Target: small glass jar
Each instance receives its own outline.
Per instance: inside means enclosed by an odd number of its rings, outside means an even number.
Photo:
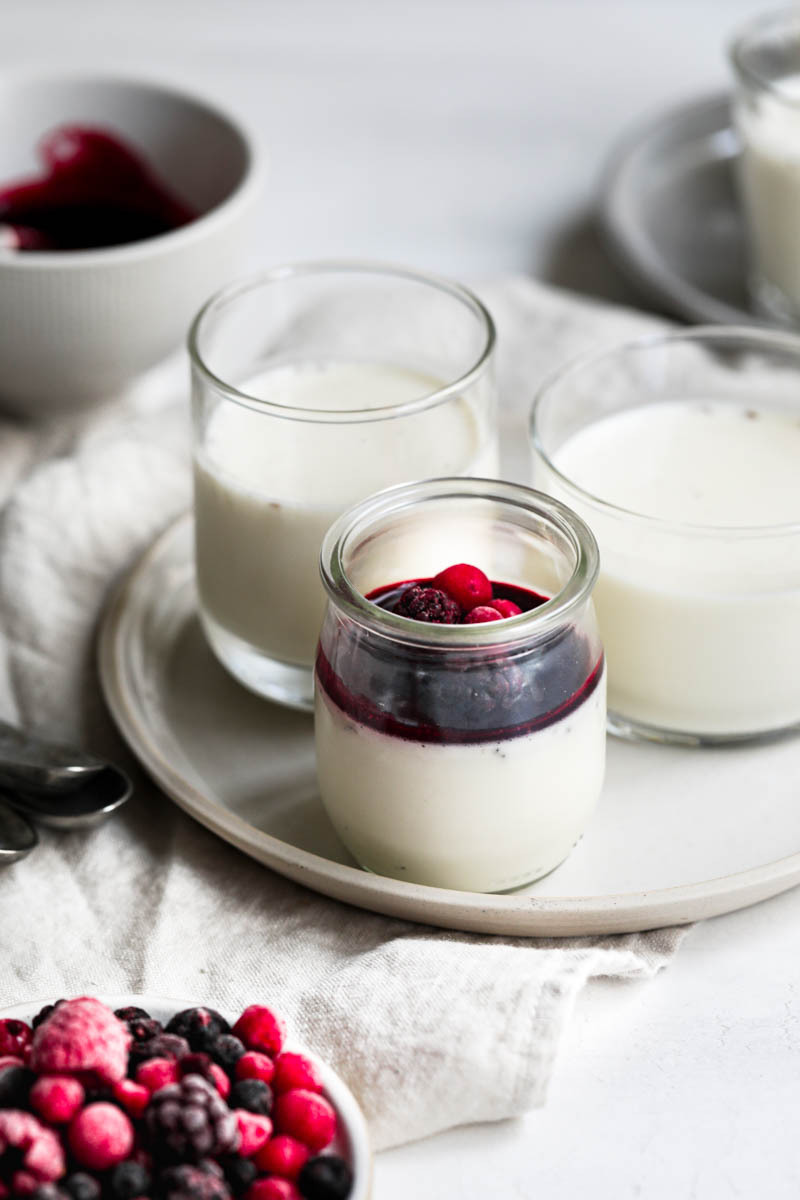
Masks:
[[[738,35],[730,48],[735,80],[733,114],[741,145],[737,166],[749,247],[751,293],[758,308],[773,320],[800,324],[800,11],[797,7],[753,20]]]
[[[595,540],[583,521],[557,501],[521,486],[486,480],[450,478],[389,489],[350,509],[333,525],[322,544],[321,569],[328,600],[317,656],[315,726],[319,784],[323,803],[341,839],[362,866],[381,875],[432,886],[482,892],[514,889],[555,869],[581,837],[601,791],[605,759],[605,671],[591,598],[599,564]],[[537,594],[537,606],[516,616],[483,624],[434,624],[406,618],[368,598],[378,589],[428,579],[458,561],[476,565],[494,581]]]
[[[238,680],[260,695],[296,708],[312,709],[314,655],[325,603],[318,572],[319,549],[326,529],[347,506],[385,486],[440,474],[493,475],[498,469],[493,323],[486,309],[470,292],[449,281],[404,270],[362,263],[328,262],[279,268],[232,286],[211,299],[194,322],[189,341],[192,362],[195,552],[200,617],[206,637],[219,660]]]
[[[584,356],[562,369],[541,388],[532,410],[533,483],[575,509],[592,528],[600,548],[601,566],[595,599],[609,673],[609,728],[618,735],[694,745],[746,740],[800,725],[800,338],[790,333],[752,328],[701,327],[641,340]]]

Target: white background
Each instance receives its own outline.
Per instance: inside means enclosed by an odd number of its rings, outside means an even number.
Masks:
[[[592,205],[603,160],[618,135],[659,108],[726,85],[725,44],[732,30],[761,6],[740,0],[247,0],[0,0],[0,65],[97,66],[159,76],[206,91],[244,116],[270,152],[270,182],[252,265],[325,255],[367,255],[447,272],[470,282],[508,272],[526,272],[596,294],[636,303],[636,295],[607,260],[592,223]],[[547,1106],[520,1122],[462,1130],[380,1156],[376,1170],[376,1200],[478,1200],[519,1197],[540,1200],[719,1200],[729,1197],[797,1200],[800,1189],[800,890],[760,906],[695,928],[669,971],[649,985],[594,983],[583,996],[563,1045]]]

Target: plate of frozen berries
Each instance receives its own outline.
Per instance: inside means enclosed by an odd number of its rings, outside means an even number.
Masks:
[[[23,1004],[0,1012],[0,1200],[19,1197],[34,1200],[366,1200],[370,1194],[371,1160],[366,1121],[352,1093],[328,1064],[287,1038],[284,1021],[269,1006],[251,1003],[234,1020],[209,1007],[139,996],[81,997],[44,1004]]]

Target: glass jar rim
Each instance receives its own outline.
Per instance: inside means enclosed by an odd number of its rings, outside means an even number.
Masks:
[[[285,264],[235,280],[213,294],[198,312],[189,329],[187,344],[192,367],[224,398],[255,411],[291,420],[331,424],[362,423],[399,418],[435,407],[470,387],[486,370],[496,343],[496,328],[489,310],[473,292],[461,284],[442,276],[418,271],[398,265],[355,259],[330,259]],[[208,317],[239,298],[266,285],[315,276],[330,277],[338,274],[343,277],[361,275],[404,281],[429,287],[458,301],[476,316],[483,327],[483,345],[475,361],[453,381],[412,400],[375,409],[320,410],[279,404],[247,393],[222,379],[207,364],[200,347],[204,324]]]
[[[747,58],[749,45],[753,38],[775,26],[790,20],[796,25],[798,33],[798,44],[800,48],[800,10],[796,8],[781,8],[768,13],[763,13],[749,20],[734,37],[729,46],[729,57],[734,70],[742,81],[759,87],[791,108],[800,108],[800,96],[790,96],[782,89],[780,81],[776,81],[761,73]]]
[[[785,331],[759,328],[755,326],[726,326],[704,325],[685,330],[647,335],[583,354],[553,372],[538,389],[531,408],[529,435],[534,450],[569,493],[574,494],[581,502],[605,514],[656,532],[671,533],[686,537],[713,538],[759,539],[800,535],[800,520],[782,523],[742,526],[695,523],[652,516],[611,502],[585,489],[560,470],[543,444],[538,418],[543,403],[566,381],[601,362],[635,352],[681,343],[733,344],[742,341],[750,343],[749,349],[781,351],[795,356],[800,370],[800,335]]]
[[[323,540],[320,557],[320,572],[328,597],[351,617],[374,632],[408,644],[432,648],[475,649],[513,643],[549,633],[563,626],[572,613],[589,599],[599,572],[599,553],[594,535],[583,519],[558,500],[526,486],[493,479],[470,477],[442,477],[386,488],[351,507],[332,524]],[[531,512],[547,521],[569,542],[576,559],[568,580],[549,600],[533,609],[498,622],[477,623],[473,625],[449,625],[416,621],[386,610],[370,600],[352,583],[344,564],[344,552],[349,538],[359,530],[366,531],[370,524],[424,500],[461,499],[489,501]]]

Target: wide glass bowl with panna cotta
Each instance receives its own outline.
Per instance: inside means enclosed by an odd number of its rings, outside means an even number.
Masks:
[[[594,531],[602,563],[594,600],[607,656],[610,728],[618,734],[694,744],[733,741],[777,733],[800,725],[800,339],[789,333],[746,328],[701,328],[649,338],[586,356],[561,371],[541,388],[532,412],[533,479],[537,486],[573,507]]]

